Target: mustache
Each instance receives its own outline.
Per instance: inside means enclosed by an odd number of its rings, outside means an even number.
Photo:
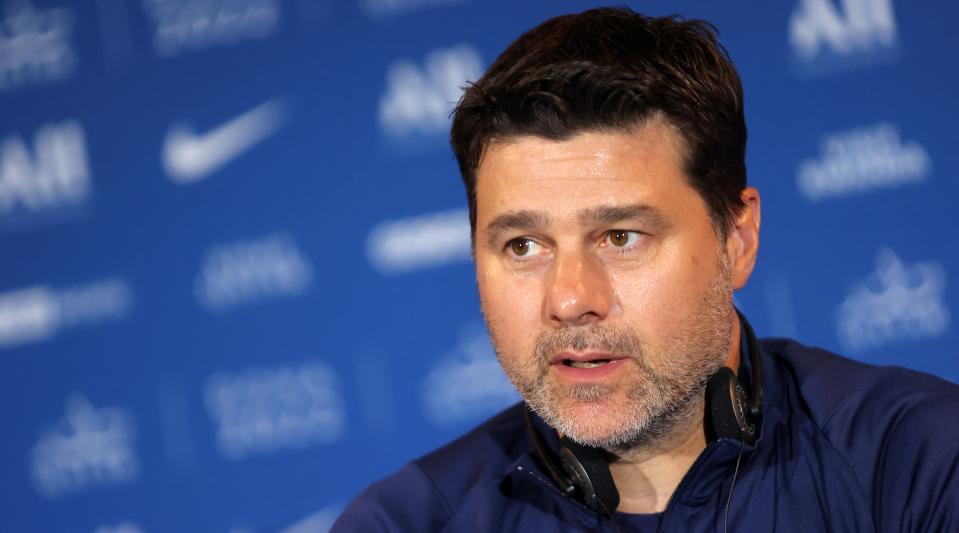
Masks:
[[[626,329],[618,329],[607,326],[592,326],[588,328],[569,328],[544,331],[538,337],[535,348],[535,354],[538,360],[547,361],[558,352],[569,350],[578,352],[587,351],[596,351],[627,356],[635,359],[643,357],[643,345],[640,339],[633,331]]]

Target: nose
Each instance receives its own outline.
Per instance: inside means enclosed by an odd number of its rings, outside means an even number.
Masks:
[[[604,265],[596,258],[581,252],[568,252],[556,256],[545,279],[546,286],[543,315],[547,323],[555,327],[567,327],[591,325],[606,319],[609,315],[613,300],[612,286]]]

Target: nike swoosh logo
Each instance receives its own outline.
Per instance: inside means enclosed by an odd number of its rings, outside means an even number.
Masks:
[[[163,164],[171,180],[176,183],[183,185],[199,182],[279,130],[284,123],[287,115],[286,106],[278,99],[273,99],[243,113],[202,134],[195,133],[191,125],[182,122],[172,125],[165,138],[163,148]]]

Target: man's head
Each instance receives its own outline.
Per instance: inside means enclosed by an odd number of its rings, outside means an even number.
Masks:
[[[456,110],[451,138],[468,191],[481,305],[502,366],[529,404],[554,427],[580,442],[610,448],[639,444],[668,432],[697,413],[705,380],[733,355],[735,320],[730,293],[743,285],[751,272],[758,243],[758,193],[745,186],[744,154],[745,138],[740,85],[736,73],[705,23],[646,18],[626,10],[608,9],[552,19],[520,37],[466,93]]]
[[[550,19],[518,38],[465,93],[454,112],[451,141],[467,191],[471,225],[474,236],[476,227],[476,172],[483,155],[491,143],[527,135],[562,141],[585,131],[621,131],[641,124],[661,114],[682,133],[682,165],[688,181],[706,201],[712,220],[721,235],[742,207],[740,193],[746,185],[745,149],[746,136],[741,81],[725,51],[716,40],[713,28],[705,21],[646,17],[624,8],[604,8]]]

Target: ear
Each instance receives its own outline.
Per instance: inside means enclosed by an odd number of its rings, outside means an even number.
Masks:
[[[752,187],[745,187],[741,193],[741,198],[745,206],[740,214],[734,221],[726,241],[726,253],[729,260],[732,288],[737,291],[746,284],[753,270],[758,251],[759,241],[759,231],[761,215],[760,206],[760,196],[758,190]]]

